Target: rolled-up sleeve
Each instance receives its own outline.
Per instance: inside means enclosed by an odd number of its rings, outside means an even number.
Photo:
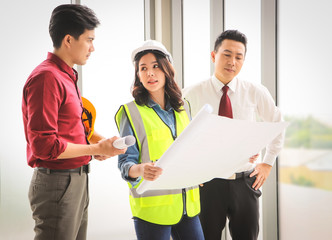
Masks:
[[[129,175],[129,169],[134,165],[139,163],[139,151],[137,145],[138,144],[131,145],[133,146],[128,147],[126,152],[125,153],[118,156],[118,167],[121,173],[122,178],[130,183],[133,187],[140,182],[141,178],[142,177],[134,178],[130,178]],[[121,138],[122,137],[130,135],[134,135],[131,126],[127,117],[125,114],[122,114],[119,130]]]
[[[26,117],[27,121],[26,128],[27,140],[33,155],[42,160],[56,160],[59,155],[64,152],[67,146],[67,142],[60,138],[58,134],[58,112],[61,105],[61,87],[54,78],[53,74],[49,72],[42,73],[29,82],[25,89],[24,95],[26,103]]]

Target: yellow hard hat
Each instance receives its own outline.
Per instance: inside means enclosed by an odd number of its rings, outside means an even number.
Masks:
[[[93,134],[94,130],[94,125],[96,116],[96,112],[95,108],[91,102],[85,98],[81,96],[83,105],[82,120],[85,128],[85,132],[88,140],[90,139]]]

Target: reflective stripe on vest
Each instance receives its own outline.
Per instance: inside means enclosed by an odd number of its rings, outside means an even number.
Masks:
[[[120,107],[116,115],[116,121],[119,129],[122,114],[126,114],[129,121],[134,132],[140,154],[138,161],[144,163],[157,161],[174,141],[171,131],[165,123],[160,118],[152,108],[145,106],[139,106],[134,101]],[[133,216],[137,217],[149,222],[165,225],[173,225],[180,221],[183,214],[183,206],[182,189],[170,190],[156,190],[148,191],[142,194],[137,194],[136,189],[141,182],[134,187],[130,187],[130,203]],[[186,211],[188,216],[192,217],[196,215],[200,212],[199,194],[199,190],[196,185],[195,187],[186,188]],[[178,112],[174,111],[176,128],[176,135],[179,135],[189,123],[189,107],[186,101],[184,111]]]

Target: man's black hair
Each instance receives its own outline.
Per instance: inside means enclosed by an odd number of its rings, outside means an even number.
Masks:
[[[49,31],[53,44],[54,48],[58,49],[61,45],[63,38],[68,34],[72,36],[76,39],[78,39],[80,35],[84,33],[85,30],[92,30],[96,28],[100,23],[95,14],[91,9],[85,6],[76,4],[65,4],[57,7],[53,10],[50,21],[49,27]]]
[[[247,38],[244,34],[237,30],[227,30],[223,32],[217,37],[217,38],[215,42],[214,51],[217,52],[219,48],[222,43],[223,40],[227,39],[237,41],[243,43],[245,47],[245,53],[247,50]]]

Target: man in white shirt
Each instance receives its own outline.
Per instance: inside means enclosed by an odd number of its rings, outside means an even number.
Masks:
[[[266,148],[266,152],[261,163],[255,164],[250,161],[240,169],[234,176],[229,179],[216,178],[206,183],[200,188],[201,198],[201,213],[200,218],[206,240],[220,240],[222,231],[228,217],[230,232],[233,240],[244,240],[257,239],[259,230],[259,198],[261,194],[260,188],[268,177],[272,167],[282,147],[285,134],[281,134],[270,143]],[[254,121],[258,120],[262,121],[275,122],[282,121],[282,116],[269,92],[264,86],[255,84],[241,80],[236,77],[242,68],[245,59],[247,39],[245,35],[236,30],[227,30],[220,35],[216,40],[214,49],[211,53],[211,57],[215,67],[215,71],[213,76],[207,80],[183,90],[183,95],[190,103],[193,116],[207,103],[213,107],[215,114],[218,114],[220,100],[223,94],[222,88],[226,85],[229,87],[227,94],[230,99],[233,118]]]

